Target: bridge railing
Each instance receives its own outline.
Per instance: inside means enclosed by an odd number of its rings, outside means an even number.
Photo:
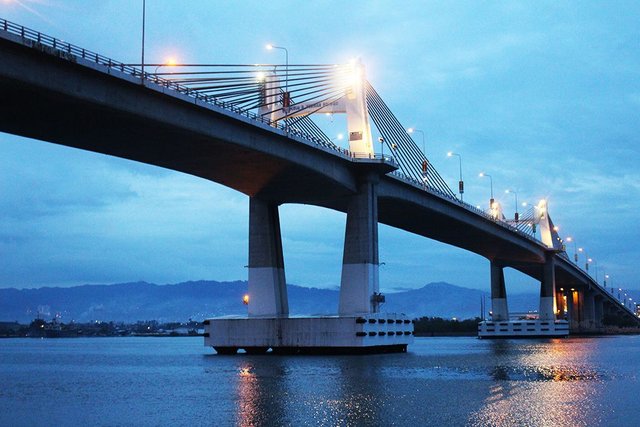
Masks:
[[[60,58],[70,60],[78,58],[139,78],[143,81],[151,82],[161,87],[175,91],[206,103],[212,104],[225,110],[233,112],[259,122],[273,126],[269,119],[246,109],[240,108],[233,104],[218,99],[211,95],[203,94],[196,90],[148,72],[143,73],[141,68],[136,65],[126,64],[97,53],[31,29],[4,19],[0,18],[0,30],[18,36],[24,40],[29,42],[32,46],[46,51],[46,48],[53,49]],[[344,155],[350,155],[331,143],[294,127],[290,127],[283,123],[278,123],[277,127],[288,134],[304,139],[313,143],[339,152]]]

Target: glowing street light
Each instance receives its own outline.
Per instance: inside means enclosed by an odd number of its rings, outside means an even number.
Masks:
[[[452,157],[454,156],[458,157],[459,161],[459,186],[460,200],[463,201],[464,185],[462,171],[462,158],[460,154],[455,153],[451,151],[450,150],[447,154],[448,157]]]
[[[157,65],[154,71],[154,74],[157,74],[159,68],[169,66],[167,67],[172,67],[177,65],[177,60],[173,57],[168,57],[163,64],[161,64]]]
[[[249,303],[249,296],[250,295],[246,294],[242,297],[242,301],[244,305],[248,305]]]
[[[491,197],[490,200],[490,208],[493,208],[494,202],[493,184],[492,180],[492,176],[483,172],[479,172],[479,177],[488,177],[490,180]]]
[[[519,220],[518,205],[518,194],[517,192],[513,190],[508,189],[504,191],[507,194],[511,193],[514,194],[515,198],[515,213],[514,217],[516,224]]]
[[[585,265],[585,268],[588,273],[589,270],[589,264],[593,262],[592,258],[587,258]]]

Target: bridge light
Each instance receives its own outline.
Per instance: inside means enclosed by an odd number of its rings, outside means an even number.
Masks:
[[[553,229],[556,233],[557,232],[559,231],[559,227],[558,226],[554,226]]]
[[[447,151],[447,157],[451,157],[453,156],[453,152],[449,151],[448,153]]]
[[[249,295],[247,294],[245,294],[242,299],[242,301],[244,305],[248,305],[249,303]]]
[[[268,50],[271,50],[275,47],[271,44],[266,44],[265,48]]]
[[[407,133],[412,134],[414,132],[414,128],[411,127],[407,129]]]
[[[256,77],[257,81],[261,83],[265,81],[266,80],[266,76],[264,72],[258,72],[256,75]]]

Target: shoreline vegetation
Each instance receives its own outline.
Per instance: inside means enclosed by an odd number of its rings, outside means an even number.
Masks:
[[[0,321],[0,338],[61,338],[84,337],[124,337],[128,336],[143,337],[177,337],[202,336],[204,332],[203,323],[189,319],[187,322],[169,322],[163,323],[153,320],[133,323],[96,321],[87,323],[63,323],[54,318],[51,322],[39,318],[34,320],[28,325],[12,322]],[[480,318],[466,319],[461,320],[436,317],[421,317],[414,320],[414,333],[415,337],[470,336],[476,336]],[[640,334],[640,328],[608,325],[597,333],[571,333],[572,336],[618,335],[627,335]]]

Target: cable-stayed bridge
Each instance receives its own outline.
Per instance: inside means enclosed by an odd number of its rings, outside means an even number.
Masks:
[[[639,325],[640,321],[626,302],[622,303],[568,258],[544,201],[514,221],[506,221],[496,203],[487,213],[461,201],[451,190],[369,82],[361,62],[346,64],[285,65],[157,64],[126,64],[0,19],[0,87],[3,98],[0,131],[147,163],[202,177],[250,196],[248,319],[209,320],[207,343],[224,352],[244,348],[254,352],[270,348],[293,352],[303,348],[381,349],[404,350],[412,338],[412,324],[402,315],[379,312],[384,296],[379,292],[378,273],[379,266],[377,226],[379,222],[476,253],[490,260],[492,319],[479,325],[484,336],[561,336],[571,332],[598,332],[606,322]],[[305,203],[347,213],[340,300],[336,318],[302,319],[289,318],[278,206],[285,203]],[[510,320],[503,268],[513,268],[541,282],[539,318]],[[348,148],[340,147],[312,121],[313,114],[345,114]],[[539,228],[540,240],[534,237],[533,229]]]

